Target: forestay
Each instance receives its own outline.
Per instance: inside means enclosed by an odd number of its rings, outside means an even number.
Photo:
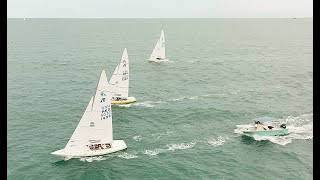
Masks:
[[[113,97],[114,92],[118,91],[117,90],[118,84],[117,86],[118,82],[118,72],[119,64],[118,64],[113,73],[109,81],[110,90],[111,94],[111,97]]]

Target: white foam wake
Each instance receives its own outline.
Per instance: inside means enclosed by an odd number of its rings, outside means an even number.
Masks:
[[[145,107],[149,107],[148,108],[154,107],[155,104],[163,104],[168,102],[162,101],[144,101],[142,102],[137,102],[131,105]]]
[[[295,140],[301,139],[304,140],[313,140],[313,114],[304,114],[296,117],[292,116],[289,116],[282,119],[277,119],[282,123],[286,123],[286,128],[288,129],[289,133],[288,135],[282,136],[252,136],[254,139],[259,141],[264,140],[268,140],[272,142],[277,144],[284,145],[291,143]],[[244,125],[236,125],[237,128],[234,131],[234,133],[242,135],[242,131],[253,125],[251,124],[246,124]]]
[[[144,154],[151,156],[154,156],[164,152],[172,151],[181,150],[192,148],[195,146],[196,142],[192,142],[188,143],[181,143],[173,144],[175,143],[167,144],[165,149],[163,148],[159,148],[151,150],[144,150],[143,153]]]
[[[193,148],[195,146],[196,142],[191,142],[189,143],[183,143],[173,144],[169,144],[165,145],[169,148],[166,150],[171,151],[186,149]]]
[[[155,101],[146,101],[136,102],[132,104],[123,105],[119,105],[117,106],[124,107],[130,107],[131,105],[136,106],[152,108],[153,107],[156,105],[161,104],[165,104],[171,102],[186,100],[197,100],[198,98],[198,96],[193,96],[189,97],[185,96],[181,96],[181,97],[171,99]]]
[[[84,157],[80,158],[80,161],[85,162],[102,161],[112,157],[117,157],[127,159],[139,158],[138,157],[136,152],[115,152],[117,153],[113,153],[101,156]]]
[[[149,155],[150,156],[154,156],[159,154],[160,153],[167,151],[166,149],[156,149],[152,150],[144,150],[143,154]]]
[[[186,99],[193,100],[197,100],[198,98],[198,96],[192,96],[190,97],[183,96],[176,98],[167,100],[170,101],[181,101]]]
[[[170,136],[174,133],[170,131],[168,131],[164,133],[158,133],[152,134],[152,137],[159,139],[164,136]]]
[[[108,159],[106,158],[108,157],[100,156],[95,156],[91,157],[86,157],[80,158],[80,161],[87,162],[100,161]]]
[[[193,128],[194,126],[190,124],[184,124],[183,127],[189,128]]]
[[[223,145],[226,141],[227,140],[230,138],[226,136],[225,137],[223,136],[219,136],[215,138],[213,138],[208,140],[207,143],[214,147]]]
[[[167,148],[159,148],[151,150],[144,150],[143,153],[144,154],[151,156],[153,156],[157,155],[161,153],[172,151],[189,149],[194,148],[196,144],[201,143],[209,144],[209,145],[214,147],[223,145],[229,138],[230,137],[224,136],[217,136],[219,137],[200,140],[195,140],[191,142],[187,143],[175,143],[167,144],[165,147]]]
[[[132,138],[136,141],[141,141],[142,137],[139,135],[137,136],[135,136]]]
[[[116,156],[121,158],[128,159],[138,158],[137,154],[136,156],[137,153],[132,153],[122,152],[118,152],[117,154],[116,152]]]
[[[133,104],[136,106],[149,107],[153,107],[153,106],[150,102],[149,100],[149,102],[147,101],[145,102],[137,102]]]
[[[123,107],[130,107],[132,105],[130,104],[119,104],[116,106]]]

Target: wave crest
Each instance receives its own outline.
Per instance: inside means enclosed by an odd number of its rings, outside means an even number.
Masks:
[[[189,143],[183,143],[175,144],[171,144],[165,145],[169,148],[166,150],[172,151],[186,149],[193,148],[195,146],[196,142],[193,142]]]
[[[143,153],[147,155],[152,156],[158,155],[158,154],[167,151],[164,149],[155,149],[153,150],[145,150]]]
[[[223,145],[226,141],[227,139],[228,141],[229,137],[218,136],[217,138],[210,139],[206,142],[209,144],[215,147],[218,146],[219,146]]]
[[[141,141],[142,137],[139,135],[137,136],[135,136],[132,138],[136,141]]]
[[[138,158],[139,157],[135,154],[137,153],[131,153],[123,152],[119,152],[119,154],[118,152],[116,156],[121,158],[128,159]]]
[[[170,136],[174,133],[170,131],[168,131],[164,133],[158,133],[152,134],[152,137],[159,139],[164,136]]]

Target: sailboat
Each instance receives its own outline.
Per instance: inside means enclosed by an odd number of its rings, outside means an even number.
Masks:
[[[102,69],[95,95],[91,99],[80,121],[71,137],[68,142],[64,148],[53,152],[50,154],[57,156],[62,157],[66,160],[73,158],[78,158],[90,156],[94,156],[107,154],[122,150],[127,148],[126,143],[122,140],[113,140],[112,116],[109,87],[106,74]]]
[[[163,30],[162,29],[160,36],[160,38],[158,39],[154,49],[149,59],[147,59],[148,61],[159,62],[165,62],[170,60],[168,59],[166,59],[165,56],[165,39]]]
[[[129,97],[129,62],[128,55],[126,47],[123,52],[122,57],[113,74],[111,78],[110,79],[109,83],[111,91],[111,104],[129,104],[137,101],[134,97]]]

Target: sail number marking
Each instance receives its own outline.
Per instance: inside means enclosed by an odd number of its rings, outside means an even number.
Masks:
[[[111,118],[111,108],[109,104],[108,105],[102,106],[101,107],[101,120],[108,119],[110,116]],[[106,102],[106,92],[102,91],[100,94],[101,96],[101,101],[99,102],[103,103]]]
[[[102,106],[101,109],[101,120],[107,119],[107,118],[111,117],[111,110],[110,105],[105,105],[107,106]]]

